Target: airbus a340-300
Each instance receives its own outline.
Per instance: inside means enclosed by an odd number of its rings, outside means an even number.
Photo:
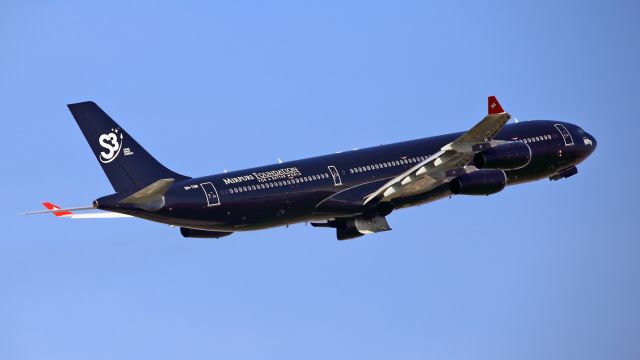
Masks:
[[[578,165],[593,152],[597,144],[595,138],[576,125],[559,121],[524,121],[506,125],[510,117],[493,96],[488,98],[488,115],[466,132],[454,133],[224,173],[194,178],[171,171],[154,158],[100,108],[93,101],[67,105],[116,192],[96,199],[90,207],[62,209],[50,203],[43,203],[49,209],[26,214],[50,212],[59,217],[74,218],[92,218],[135,217],[179,227],[184,237],[218,238],[240,231],[256,230],[304,222],[320,227],[335,228],[339,240],[351,239],[367,234],[390,230],[386,217],[395,210],[427,203],[453,195],[489,195],[502,191],[506,186],[547,178],[554,180],[576,175]],[[83,213],[91,208],[104,211]]]

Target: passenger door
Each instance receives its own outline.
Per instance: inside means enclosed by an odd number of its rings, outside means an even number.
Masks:
[[[338,171],[335,166],[331,165],[332,166],[328,166],[329,171],[333,179],[334,184],[335,186],[339,186],[342,185],[342,182]]]
[[[566,147],[567,146],[573,146],[574,142],[572,137],[570,133],[563,124],[555,124],[556,129],[559,131],[564,141]]]
[[[204,191],[208,207],[220,205],[220,200],[217,192],[214,186],[211,182],[206,182],[208,183],[201,183],[200,185]]]

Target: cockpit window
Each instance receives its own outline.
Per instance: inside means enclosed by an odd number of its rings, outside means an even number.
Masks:
[[[579,127],[578,126],[577,131],[580,135],[586,135],[585,131],[581,128]]]

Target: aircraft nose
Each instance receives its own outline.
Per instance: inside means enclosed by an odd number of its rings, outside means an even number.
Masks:
[[[591,155],[595,150],[597,146],[597,141],[595,137],[589,133],[588,134],[587,132],[583,138],[584,144],[584,148],[586,151],[585,158]]]
[[[597,141],[595,137],[590,134],[589,135],[590,139],[591,138],[593,144],[592,147],[592,152],[596,149],[597,145]]]

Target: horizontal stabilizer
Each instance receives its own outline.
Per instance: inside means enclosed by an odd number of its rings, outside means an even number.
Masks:
[[[18,214],[21,215],[27,215],[42,214],[51,213],[58,217],[62,217],[69,216],[73,211],[92,210],[96,209],[93,206],[68,208],[63,209],[57,206],[47,210],[34,211]]]
[[[113,212],[103,211],[105,212],[97,212],[78,214],[71,214],[68,218],[77,219],[96,219],[117,218],[130,218],[134,216],[125,214]]]
[[[94,207],[83,207],[67,208],[63,209],[60,207],[50,202],[43,202],[43,205],[48,209],[46,210],[29,212],[21,214],[19,215],[27,215],[40,214],[51,213],[57,217],[69,218],[74,219],[84,219],[107,218],[118,218],[133,217],[126,214],[106,211],[86,213],[77,214],[72,211],[94,210]]]
[[[158,180],[120,201],[120,204],[133,205],[148,211],[156,211],[160,209],[164,206],[164,195],[175,181],[172,177],[168,179],[164,179]]]

